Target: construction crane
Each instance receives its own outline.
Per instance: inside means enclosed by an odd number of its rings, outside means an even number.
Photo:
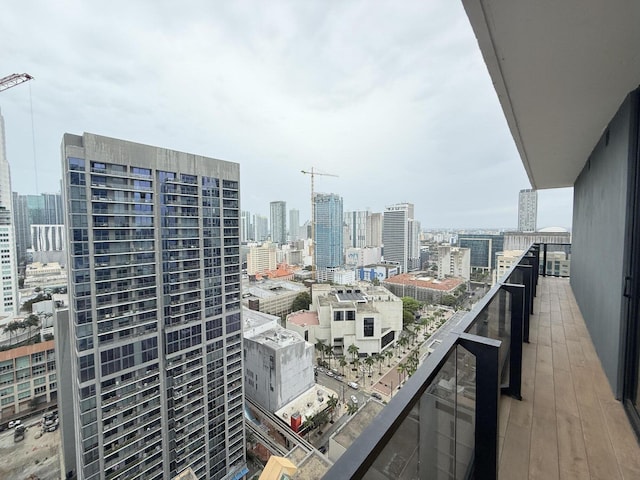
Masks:
[[[15,73],[4,77],[0,79],[0,92],[28,81],[33,79],[34,77],[26,73],[18,74]]]
[[[338,177],[338,175],[331,174],[327,173],[321,173],[314,170],[314,167],[311,167],[311,171],[300,170],[304,174],[310,175],[311,179],[311,211],[312,215],[311,222],[311,239],[312,243],[311,256],[312,279],[316,280],[315,279],[315,272],[316,268],[315,259],[315,225],[316,221],[315,214],[315,204],[314,197],[315,189],[314,191],[315,176],[318,175],[323,176]]]

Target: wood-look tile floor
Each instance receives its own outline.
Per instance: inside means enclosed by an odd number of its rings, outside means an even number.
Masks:
[[[616,401],[604,373],[567,278],[540,277],[530,328],[530,343],[524,345],[523,358],[522,392],[523,400],[518,401],[505,396],[501,398],[500,421],[500,447],[499,480],[539,479],[543,480],[564,479],[600,479],[604,480],[627,479],[640,479],[640,447],[620,402]]]

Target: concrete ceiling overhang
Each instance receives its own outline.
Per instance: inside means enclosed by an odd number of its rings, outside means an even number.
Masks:
[[[640,0],[462,0],[525,168],[533,188],[541,189],[572,186],[597,142],[626,96],[640,84]]]

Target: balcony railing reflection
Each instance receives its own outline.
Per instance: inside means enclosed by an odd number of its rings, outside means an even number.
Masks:
[[[528,327],[538,276],[546,262],[541,265],[541,252],[549,252],[546,245],[532,245],[478,304],[451,332],[368,427],[325,475],[325,479],[350,479],[373,478],[401,480],[419,478],[440,479],[497,478],[498,450],[498,410],[501,393],[521,399],[522,343],[528,340]]]

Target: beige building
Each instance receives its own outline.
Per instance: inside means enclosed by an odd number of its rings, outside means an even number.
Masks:
[[[457,277],[469,281],[471,271],[470,260],[471,256],[469,248],[465,248],[449,246],[438,246],[438,278],[443,279],[449,277]]]
[[[370,285],[356,288],[342,287],[335,287],[325,284],[313,285],[311,312],[297,312],[287,316],[287,328],[299,332],[305,339],[313,344],[318,340],[324,340],[326,345],[331,345],[336,355],[346,355],[350,345],[356,345],[361,356],[379,353],[392,344],[398,338],[403,326],[402,319],[402,300],[383,287]]]
[[[253,246],[249,247],[249,250],[247,254],[247,275],[254,275],[276,269],[277,265],[277,247],[274,243],[266,242],[261,245]]]
[[[259,282],[251,282],[243,285],[242,303],[250,309],[278,316],[283,318],[288,314],[292,312],[293,301],[297,295],[308,290],[303,284],[282,280],[263,280]]]
[[[57,379],[54,340],[19,347],[0,352],[0,423],[24,412],[27,412],[37,405],[42,406],[57,400]]]

